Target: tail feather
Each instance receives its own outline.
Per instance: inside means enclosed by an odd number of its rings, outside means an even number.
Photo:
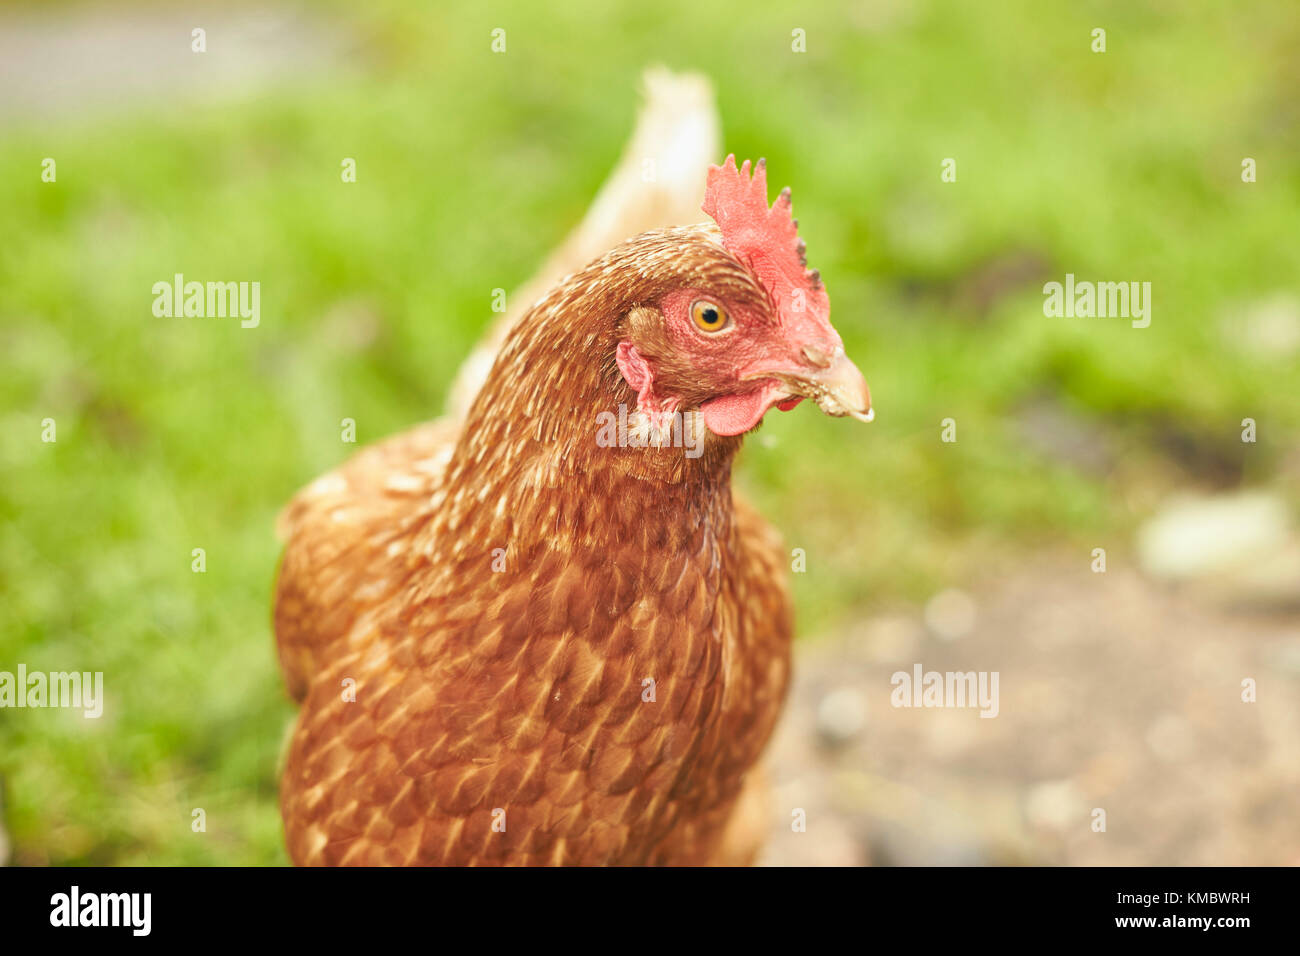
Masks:
[[[698,74],[675,74],[663,68],[651,68],[643,75],[643,102],[634,131],[617,164],[596,196],[583,219],[532,278],[510,298],[512,305],[492,326],[461,367],[450,391],[448,413],[462,420],[487,377],[499,349],[513,325],[551,286],[627,238],[658,228],[695,223],[704,219],[700,208],[709,164],[715,161],[720,150],[720,124],[709,80]]]

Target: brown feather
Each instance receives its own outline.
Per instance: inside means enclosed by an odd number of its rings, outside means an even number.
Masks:
[[[679,448],[606,448],[595,444],[597,412],[636,401],[611,359],[625,323],[669,288],[687,284],[726,289],[731,299],[760,301],[764,293],[720,245],[716,228],[700,226],[659,231],[631,240],[557,286],[513,329],[464,425],[428,424],[368,449],[294,498],[282,521],[288,540],[277,588],[275,626],[286,682],[303,704],[283,777],[282,808],[290,856],[299,864],[688,864],[747,861],[754,853],[753,825],[728,822],[779,714],[788,679],[791,615],[780,542],[754,511],[732,497],[729,472],[740,439],[708,435],[702,456],[688,459]],[[644,680],[654,680],[655,701],[643,700]],[[355,682],[355,702],[343,698],[347,678]]]

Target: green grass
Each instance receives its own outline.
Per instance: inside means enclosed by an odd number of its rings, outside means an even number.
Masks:
[[[1225,329],[1236,309],[1278,293],[1296,295],[1300,264],[1300,23],[1291,0],[1237,4],[884,3],[876,14],[747,2],[734,7],[678,2],[552,10],[481,5],[440,11],[385,1],[320,8],[357,47],[353,69],[237,102],[194,104],[8,128],[0,148],[0,350],[0,669],[103,670],[108,704],[100,722],[60,712],[0,712],[0,757],[8,827],[22,863],[281,863],[275,762],[291,709],[280,686],[269,627],[275,512],[294,490],[355,450],[339,441],[339,419],[354,417],[362,443],[439,414],[453,372],[488,320],[491,289],[516,287],[581,214],[630,132],[639,71],[651,62],[707,71],[717,86],[728,151],[767,158],[775,187],[791,183],[802,232],[832,294],[834,320],[871,384],[879,418],[870,428],[801,410],[772,417],[743,453],[739,480],[809,562],[796,584],[803,634],[813,636],[878,605],[914,599],[1047,548],[1124,548],[1143,504],[1173,485],[1274,482],[1300,422],[1295,356],[1255,356]],[[197,279],[255,279],[262,283],[261,328],[243,331],[234,320],[153,318],[151,285],[178,272]],[[1151,281],[1153,325],[1136,331],[1121,319],[1045,319],[1040,285],[1072,271],[1081,279]],[[1113,466],[1088,469],[1037,450],[1018,423],[1029,405],[1044,405],[1108,443]],[[1260,422],[1259,445],[1238,441],[1243,417]],[[489,53],[489,30],[506,27],[509,53]],[[1108,53],[1088,50],[1093,26],[1108,29]],[[342,157],[357,158],[359,182],[340,183]],[[39,182],[44,156],[58,159],[58,183]],[[1259,182],[1240,182],[1242,157],[1258,160]],[[958,443],[939,442],[941,419],[957,419]],[[807,30],[808,53],[790,53],[792,28]],[[940,182],[942,158],[957,159],[958,182]],[[190,832],[192,808],[206,809],[207,834]],[[206,549],[207,573],[191,573],[191,549]],[[57,420],[57,443],[39,441],[44,418]]]

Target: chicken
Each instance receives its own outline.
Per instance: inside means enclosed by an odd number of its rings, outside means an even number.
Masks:
[[[709,169],[702,210],[714,221],[651,231],[625,241],[554,286],[513,325],[465,419],[434,422],[369,448],[295,497],[282,520],[288,541],[277,584],[275,629],[287,685],[303,705],[288,750],[280,798],[289,854],[299,864],[716,864],[752,861],[763,815],[757,762],[779,714],[788,681],[792,621],[784,551],[775,533],[730,488],[731,465],[743,439],[773,406],[786,411],[808,397],[829,414],[871,420],[870,392],[830,322],[828,297],[797,236],[788,189],[768,208],[765,167],[728,159]]]

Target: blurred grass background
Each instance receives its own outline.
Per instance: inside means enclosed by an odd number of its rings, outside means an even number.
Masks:
[[[230,95],[203,89],[199,55],[178,94],[161,73],[156,88],[72,108],[11,101],[0,119],[0,352],[0,669],[104,671],[107,705],[99,722],[72,712],[0,712],[0,776],[17,863],[282,864],[275,761],[291,711],[278,675],[269,626],[276,512],[294,490],[356,450],[340,442],[340,419],[354,417],[363,444],[439,414],[451,376],[489,320],[491,289],[515,289],[579,218],[631,132],[641,69],[652,63],[707,72],[717,88],[727,151],[767,158],[774,189],[791,184],[802,233],[832,295],[833,320],[871,384],[879,418],[867,428],[804,410],[773,416],[743,452],[738,479],[809,563],[794,583],[805,640],[880,605],[920,600],[939,588],[1052,548],[1120,547],[1136,521],[1172,488],[1295,483],[1297,353],[1250,331],[1257,317],[1295,308],[1300,260],[1300,13],[1293,2],[859,3],[838,9],[777,4],[420,4],[378,0],[297,7],[308,66]],[[150,286],[179,272],[188,278],[261,281],[261,327],[245,331],[232,319],[155,319]],[[1069,272],[1081,279],[1152,282],[1153,321],[1144,331],[1121,319],[1045,319],[1041,284]],[[184,27],[171,41],[189,49],[188,24],[257,14],[254,8],[130,4],[6,7],[0,25],[110,17],[126,26],[165,17]],[[193,807],[206,809],[208,839],[190,838]],[[358,183],[340,183],[341,158],[357,159]],[[492,28],[507,29],[507,54],[489,52]],[[1244,417],[1259,422],[1259,444],[1240,442]],[[41,183],[41,158],[57,159],[57,184]],[[1090,51],[1092,28],[1107,29],[1107,53]],[[939,443],[945,417],[957,420],[958,442]],[[943,158],[957,159],[957,183],[940,182]],[[1241,182],[1245,156],[1258,160],[1258,183]],[[207,573],[191,573],[191,549],[206,549]],[[791,53],[793,28],[807,30],[807,54]],[[57,444],[39,440],[45,417],[57,420]]]

